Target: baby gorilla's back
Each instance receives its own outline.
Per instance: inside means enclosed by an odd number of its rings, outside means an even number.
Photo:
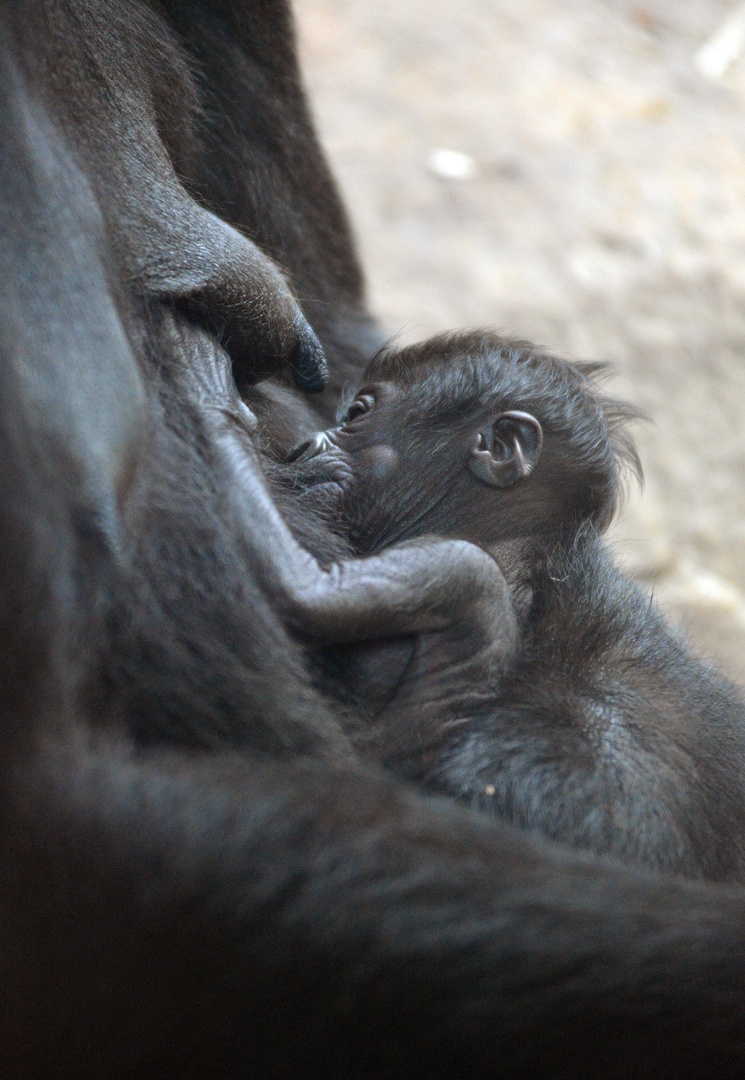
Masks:
[[[381,756],[388,768],[433,792],[444,794],[562,841],[694,877],[736,881],[745,876],[745,710],[738,689],[691,655],[646,597],[617,571],[597,538],[588,534],[572,547],[556,549],[539,562],[532,574],[533,601],[512,665],[485,706],[454,724],[431,725],[426,741],[413,730],[407,746],[401,736],[403,725],[396,723],[394,741],[380,730]]]

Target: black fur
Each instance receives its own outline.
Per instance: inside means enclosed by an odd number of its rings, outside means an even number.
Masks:
[[[494,1076],[739,1077],[745,1066],[745,925],[742,893],[722,887],[672,881],[552,845],[448,801],[417,793],[350,748],[341,713],[312,686],[299,633],[266,554],[274,510],[260,475],[253,421],[242,409],[219,336],[243,389],[270,371],[286,382],[320,338],[339,384],[377,349],[346,224],[310,125],[296,64],[290,16],[283,1],[21,0],[0,12],[0,498],[0,667],[3,743],[0,780],[0,1061],[13,1078]],[[282,406],[285,430],[308,415],[291,396]],[[277,401],[274,389],[264,399],[267,430]]]

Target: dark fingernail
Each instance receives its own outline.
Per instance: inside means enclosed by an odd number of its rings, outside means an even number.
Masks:
[[[293,367],[293,379],[297,388],[307,392],[321,392],[325,387],[328,380],[328,366],[319,341],[312,332],[309,339],[299,344],[296,350]]]

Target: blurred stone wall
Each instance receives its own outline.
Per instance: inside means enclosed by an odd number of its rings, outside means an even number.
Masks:
[[[650,586],[672,619],[687,627],[700,649],[745,683],[745,5],[706,0],[627,2],[614,0],[321,0],[297,0],[303,57],[322,137],[351,210],[368,275],[372,306],[391,333],[406,341],[446,328],[488,324],[577,358],[612,360],[618,372],[611,389],[639,404],[653,420],[636,428],[646,475],[645,492],[633,491],[613,537],[619,557]]]

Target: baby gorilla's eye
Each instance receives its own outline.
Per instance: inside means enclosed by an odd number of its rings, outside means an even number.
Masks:
[[[361,395],[352,403],[344,417],[343,422],[345,424],[349,423],[370,411],[374,403],[373,398],[368,395]]]

